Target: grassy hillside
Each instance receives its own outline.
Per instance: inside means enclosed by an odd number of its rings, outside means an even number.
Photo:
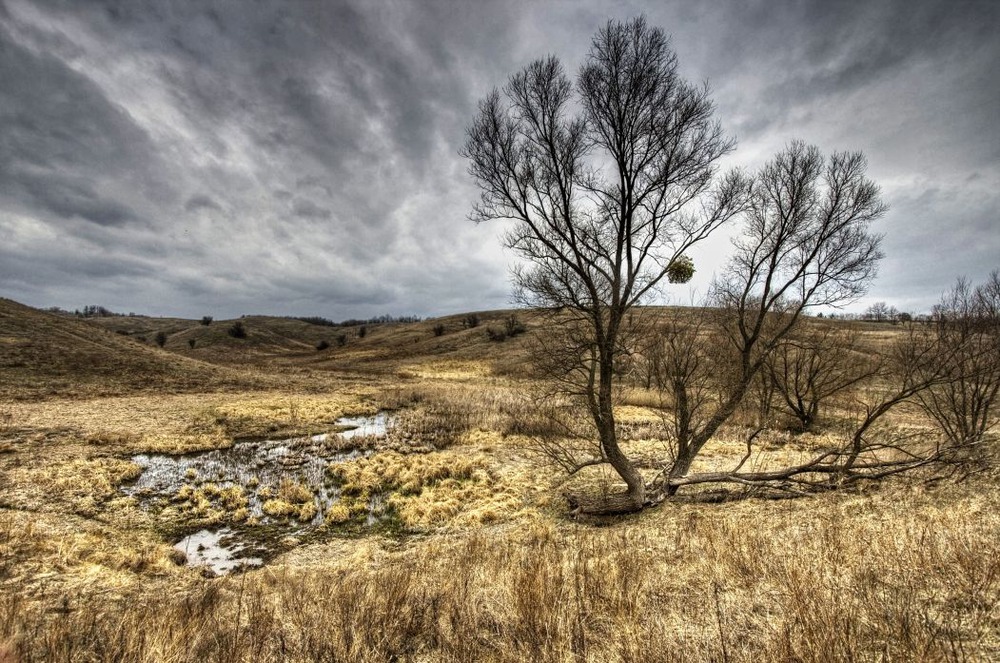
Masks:
[[[200,320],[122,316],[85,319],[86,324],[115,332],[143,345],[153,347],[157,333],[166,334],[164,349],[183,356],[219,364],[263,364],[324,370],[393,373],[415,364],[424,364],[429,359],[474,363],[487,372],[497,365],[502,370],[512,370],[522,363],[525,335],[508,336],[506,332],[511,316],[527,330],[545,324],[532,312],[489,311],[443,317],[410,323],[395,322],[346,326],[325,326],[285,317],[248,316],[235,320],[220,320],[204,326]],[[234,337],[230,332],[237,323],[243,327],[245,337]],[[470,326],[469,317],[475,317],[475,326]]]
[[[146,391],[166,392],[202,390],[246,383],[236,375],[203,362],[178,356],[102,328],[87,321],[37,310],[6,299],[0,299],[0,398],[24,399],[63,396],[106,395]]]

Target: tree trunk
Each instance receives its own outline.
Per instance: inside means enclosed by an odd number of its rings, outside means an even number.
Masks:
[[[634,506],[634,511],[642,508],[645,502],[645,481],[634,465],[621,450],[618,443],[613,411],[610,385],[602,382],[599,397],[601,413],[601,420],[599,427],[602,449],[608,461],[627,485],[629,498]]]
[[[667,476],[667,481],[664,490],[666,496],[673,496],[676,492],[679,486],[669,485],[669,480],[679,478],[687,475],[700,448],[689,443],[680,451]]]
[[[566,494],[566,498],[573,516],[582,515],[593,515],[597,516],[610,515],[623,515],[637,512],[642,509],[636,507],[634,500],[628,493],[623,492],[609,495],[594,495]]]
[[[620,505],[615,507],[615,512],[638,511],[644,507],[646,500],[646,491],[645,480],[633,464],[621,450],[618,443],[613,408],[612,382],[613,378],[613,351],[602,347],[599,352],[598,416],[596,422],[600,438],[601,446],[604,456],[627,485],[627,499]]]

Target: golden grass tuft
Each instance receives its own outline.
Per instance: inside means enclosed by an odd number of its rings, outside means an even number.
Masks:
[[[339,481],[343,494],[368,496],[396,487],[403,495],[419,493],[424,487],[446,479],[470,479],[474,470],[485,467],[486,457],[480,454],[470,456],[458,451],[449,450],[430,454],[402,454],[392,451],[350,461],[331,464],[327,471]]]
[[[278,498],[293,504],[301,504],[313,501],[313,493],[307,485],[286,478],[281,480],[277,489],[277,493]]]
[[[338,502],[327,508],[324,518],[326,523],[329,525],[337,525],[345,523],[351,518],[351,514],[347,505]]]
[[[262,509],[264,513],[270,516],[280,518],[287,518],[298,511],[298,506],[281,499],[273,498],[265,501],[262,505]]]

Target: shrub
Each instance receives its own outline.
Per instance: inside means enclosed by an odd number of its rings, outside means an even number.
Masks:
[[[188,340],[189,348],[194,349],[196,345],[196,339],[192,338]]]
[[[505,329],[504,329],[506,336],[513,337],[525,332],[526,328],[520,322],[515,315],[510,315],[505,322]]]
[[[443,324],[436,324],[432,329],[433,333],[435,337],[439,337],[444,334],[445,328]]]
[[[97,305],[89,305],[84,307],[81,314],[78,310],[77,315],[83,317],[116,317],[120,315],[113,312],[105,307]]]
[[[330,343],[326,340],[324,339],[319,342],[316,346],[316,350],[318,351],[322,351],[327,349],[330,347]]]
[[[501,342],[505,340],[507,336],[504,331],[499,331],[491,327],[486,329],[486,333],[489,340],[496,342]]]
[[[205,326],[210,326],[213,321],[213,317],[211,316],[204,316],[201,320],[201,324]]]
[[[167,339],[167,335],[164,331],[159,331],[155,336],[155,341],[157,345],[161,348],[165,346]]]
[[[336,338],[338,345],[342,347],[346,345],[348,339],[347,334],[341,332]]]
[[[359,338],[364,338],[367,334],[367,327],[365,326],[361,326],[358,330],[357,334]]]
[[[467,328],[475,328],[479,326],[480,320],[478,316],[474,314],[470,314],[463,319],[463,326]]]
[[[237,320],[227,331],[230,336],[234,338],[243,339],[247,337],[247,332],[242,322]]]

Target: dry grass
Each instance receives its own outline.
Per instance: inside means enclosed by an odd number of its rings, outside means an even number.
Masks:
[[[335,419],[346,415],[369,414],[375,411],[370,392],[362,388],[342,390],[324,394],[304,394],[292,391],[267,391],[243,393],[213,392],[191,394],[47,400],[33,403],[15,403],[7,407],[22,439],[55,430],[72,431],[95,447],[106,447],[115,451],[175,453],[184,453],[227,446],[238,438],[284,437],[335,430]]]
[[[401,524],[410,531],[421,531],[463,528],[488,524],[524,517],[532,486],[530,479],[524,472],[502,473],[489,456],[469,445],[427,454],[404,454],[388,452],[330,466],[329,471],[339,484],[342,492],[341,503],[333,516],[328,516],[328,522],[342,522],[355,505],[364,505],[375,496],[390,495],[386,503],[397,515]]]
[[[254,660],[461,661],[536,661],[989,660],[1000,652],[1000,530],[996,496],[973,486],[940,493],[894,487],[870,496],[832,495],[806,502],[674,507],[602,529],[540,522],[435,537],[399,546],[388,543],[338,558],[334,551],[321,569],[276,565],[262,572],[210,582],[190,580],[178,584],[171,596],[156,595],[137,585],[117,598],[83,606],[69,593],[69,613],[52,612],[11,595],[0,606],[0,636],[12,638],[23,661],[83,657],[132,661]]]
[[[435,338],[431,322],[379,327],[324,356],[312,349],[307,335],[324,330],[252,318],[250,347],[222,339],[208,345],[222,322],[203,329],[172,320],[178,352],[220,363],[252,362],[228,375],[252,376],[250,391],[228,383],[188,381],[190,358],[173,362],[162,391],[153,386],[155,373],[101,387],[102,374],[83,372],[77,380],[71,352],[60,370],[41,370],[41,387],[29,387],[23,369],[3,370],[0,412],[0,663],[43,661],[662,661],[998,660],[1000,653],[1000,479],[991,473],[927,484],[904,478],[860,491],[784,501],[749,500],[715,505],[671,503],[633,517],[584,522],[568,520],[557,475],[531,454],[530,435],[553,434],[526,378],[520,338],[500,344],[484,340],[483,329],[497,314],[483,314],[483,328],[462,329],[460,318],[446,320],[447,333]],[[138,471],[129,456],[142,451],[180,452],[226,446],[236,438],[326,432],[339,416],[370,413],[383,408],[396,410],[397,427],[369,456],[333,466],[344,499],[326,512],[328,534],[279,556],[262,569],[210,581],[177,564],[162,533],[170,523],[244,522],[249,489],[265,499],[265,509],[297,522],[313,519],[313,494],[294,480],[272,486],[224,487],[191,478],[158,521],[117,489]],[[617,412],[628,452],[644,457],[665,452],[656,393],[634,389]],[[837,441],[833,427],[808,435],[768,431],[747,467],[793,462]],[[366,514],[373,501],[393,512],[406,536],[342,538],[337,528]],[[728,468],[744,452],[744,431],[734,425],[714,440],[698,469]],[[7,306],[0,336],[19,338],[18,357],[30,357],[22,341],[40,342],[15,307]],[[42,320],[63,341],[88,330],[85,322]],[[598,469],[579,477],[599,489],[614,490],[616,478]],[[923,425],[913,412],[902,412],[892,423],[895,427]],[[172,353],[143,347],[141,357],[174,361]],[[101,347],[123,353],[136,344],[124,337]],[[835,416],[849,417],[850,400],[830,405]],[[182,334],[201,336],[191,352]]]

